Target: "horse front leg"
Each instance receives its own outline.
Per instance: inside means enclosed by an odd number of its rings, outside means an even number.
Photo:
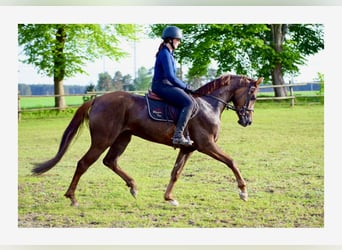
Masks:
[[[179,205],[178,201],[174,199],[172,193],[174,186],[175,182],[178,180],[185,165],[188,159],[191,155],[193,151],[189,151],[184,149],[180,149],[179,153],[175,162],[174,167],[171,173],[171,178],[164,195],[164,199],[174,206],[178,206]]]
[[[247,187],[246,183],[241,174],[237,166],[237,165],[231,157],[226,154],[213,142],[208,145],[208,144],[205,146],[198,149],[199,151],[208,155],[219,161],[220,161],[226,164],[233,172],[237,181],[238,187],[240,189],[240,193],[239,194],[241,199],[245,201],[247,201],[248,197]]]

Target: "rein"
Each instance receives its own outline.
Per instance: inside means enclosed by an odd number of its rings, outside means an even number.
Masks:
[[[238,110],[235,106],[228,103],[223,100],[222,99],[212,95],[208,94],[205,94],[207,95],[203,95],[209,97],[218,101],[219,102],[223,103],[225,105],[225,109],[228,109],[226,110],[230,109],[236,111]]]
[[[224,104],[225,105],[225,109],[229,110],[230,109],[234,111],[236,111],[240,113],[241,114],[245,114],[246,111],[249,111],[254,112],[254,109],[252,109],[248,108],[249,104],[249,103],[251,99],[250,91],[252,87],[252,85],[250,85],[248,89],[240,95],[237,98],[237,99],[242,97],[246,92],[247,94],[247,95],[245,103],[241,108],[235,107],[237,106],[232,105],[218,97],[208,94],[204,95],[206,96],[216,100]]]

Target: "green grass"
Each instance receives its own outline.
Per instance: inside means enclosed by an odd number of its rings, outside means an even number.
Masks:
[[[298,227],[324,227],[324,120],[323,105],[297,106],[295,108],[257,103],[253,126],[246,128],[240,127],[236,122],[236,115],[231,111],[224,111],[222,118],[222,125],[218,144],[237,162],[249,188],[249,199],[246,203],[239,199],[237,185],[232,173],[225,165],[197,152],[190,159],[175,187],[174,196],[180,203],[180,207],[173,207],[163,201],[163,195],[178,151],[165,146],[151,143],[135,137],[119,161],[121,167],[134,177],[138,185],[139,193],[136,201],[130,194],[123,181],[108,169],[101,164],[102,156],[83,176],[76,191],[80,204],[80,208],[70,207],[70,201],[63,196],[69,185],[78,161],[89,146],[89,129],[85,128],[58,165],[44,175],[36,177],[31,175],[32,163],[47,160],[55,154],[62,134],[70,119],[66,116],[41,119],[22,119],[18,125],[18,153],[19,157],[18,176],[18,227],[25,227],[158,227],[180,227],[184,228],[203,227],[211,228],[222,227],[282,227],[287,228]]]
[[[47,96],[47,97],[42,96],[38,97],[28,97],[22,96],[20,99],[20,108],[24,110],[27,109],[41,108],[54,107],[54,97]],[[83,103],[83,96],[67,96],[66,95],[65,100],[67,106],[72,106],[79,105]]]

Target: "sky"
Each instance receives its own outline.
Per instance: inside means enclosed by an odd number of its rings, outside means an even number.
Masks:
[[[103,58],[87,65],[85,69],[88,74],[80,74],[72,78],[66,78],[64,82],[65,85],[88,85],[91,83],[95,85],[97,84],[98,76],[99,73],[108,72],[112,77],[116,71],[120,71],[124,75],[129,74],[135,79],[135,72],[142,66],[148,69],[152,68],[154,66],[155,54],[161,41],[160,39],[151,39],[145,38],[136,43],[136,47],[134,51],[134,47],[133,42],[124,44],[122,44],[124,50],[130,54],[130,56],[119,61],[112,61],[107,58]],[[295,83],[301,83],[315,80],[318,72],[324,73],[324,60],[325,58],[323,50],[315,55],[308,58],[307,64],[300,68],[300,74],[296,77],[292,78]],[[37,73],[37,71],[33,66],[25,64],[19,63],[18,74],[18,82],[28,84],[53,84],[53,80],[52,77],[45,77]],[[288,78],[284,78],[285,82],[293,80]]]

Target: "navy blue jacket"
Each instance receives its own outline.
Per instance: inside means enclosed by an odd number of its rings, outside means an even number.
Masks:
[[[180,80],[176,75],[176,66],[173,54],[171,52],[165,45],[160,51],[157,56],[155,64],[153,81],[152,82],[152,90],[154,89],[158,89],[159,85],[162,84],[163,79],[166,79],[172,84],[184,90],[187,86],[187,84]]]

